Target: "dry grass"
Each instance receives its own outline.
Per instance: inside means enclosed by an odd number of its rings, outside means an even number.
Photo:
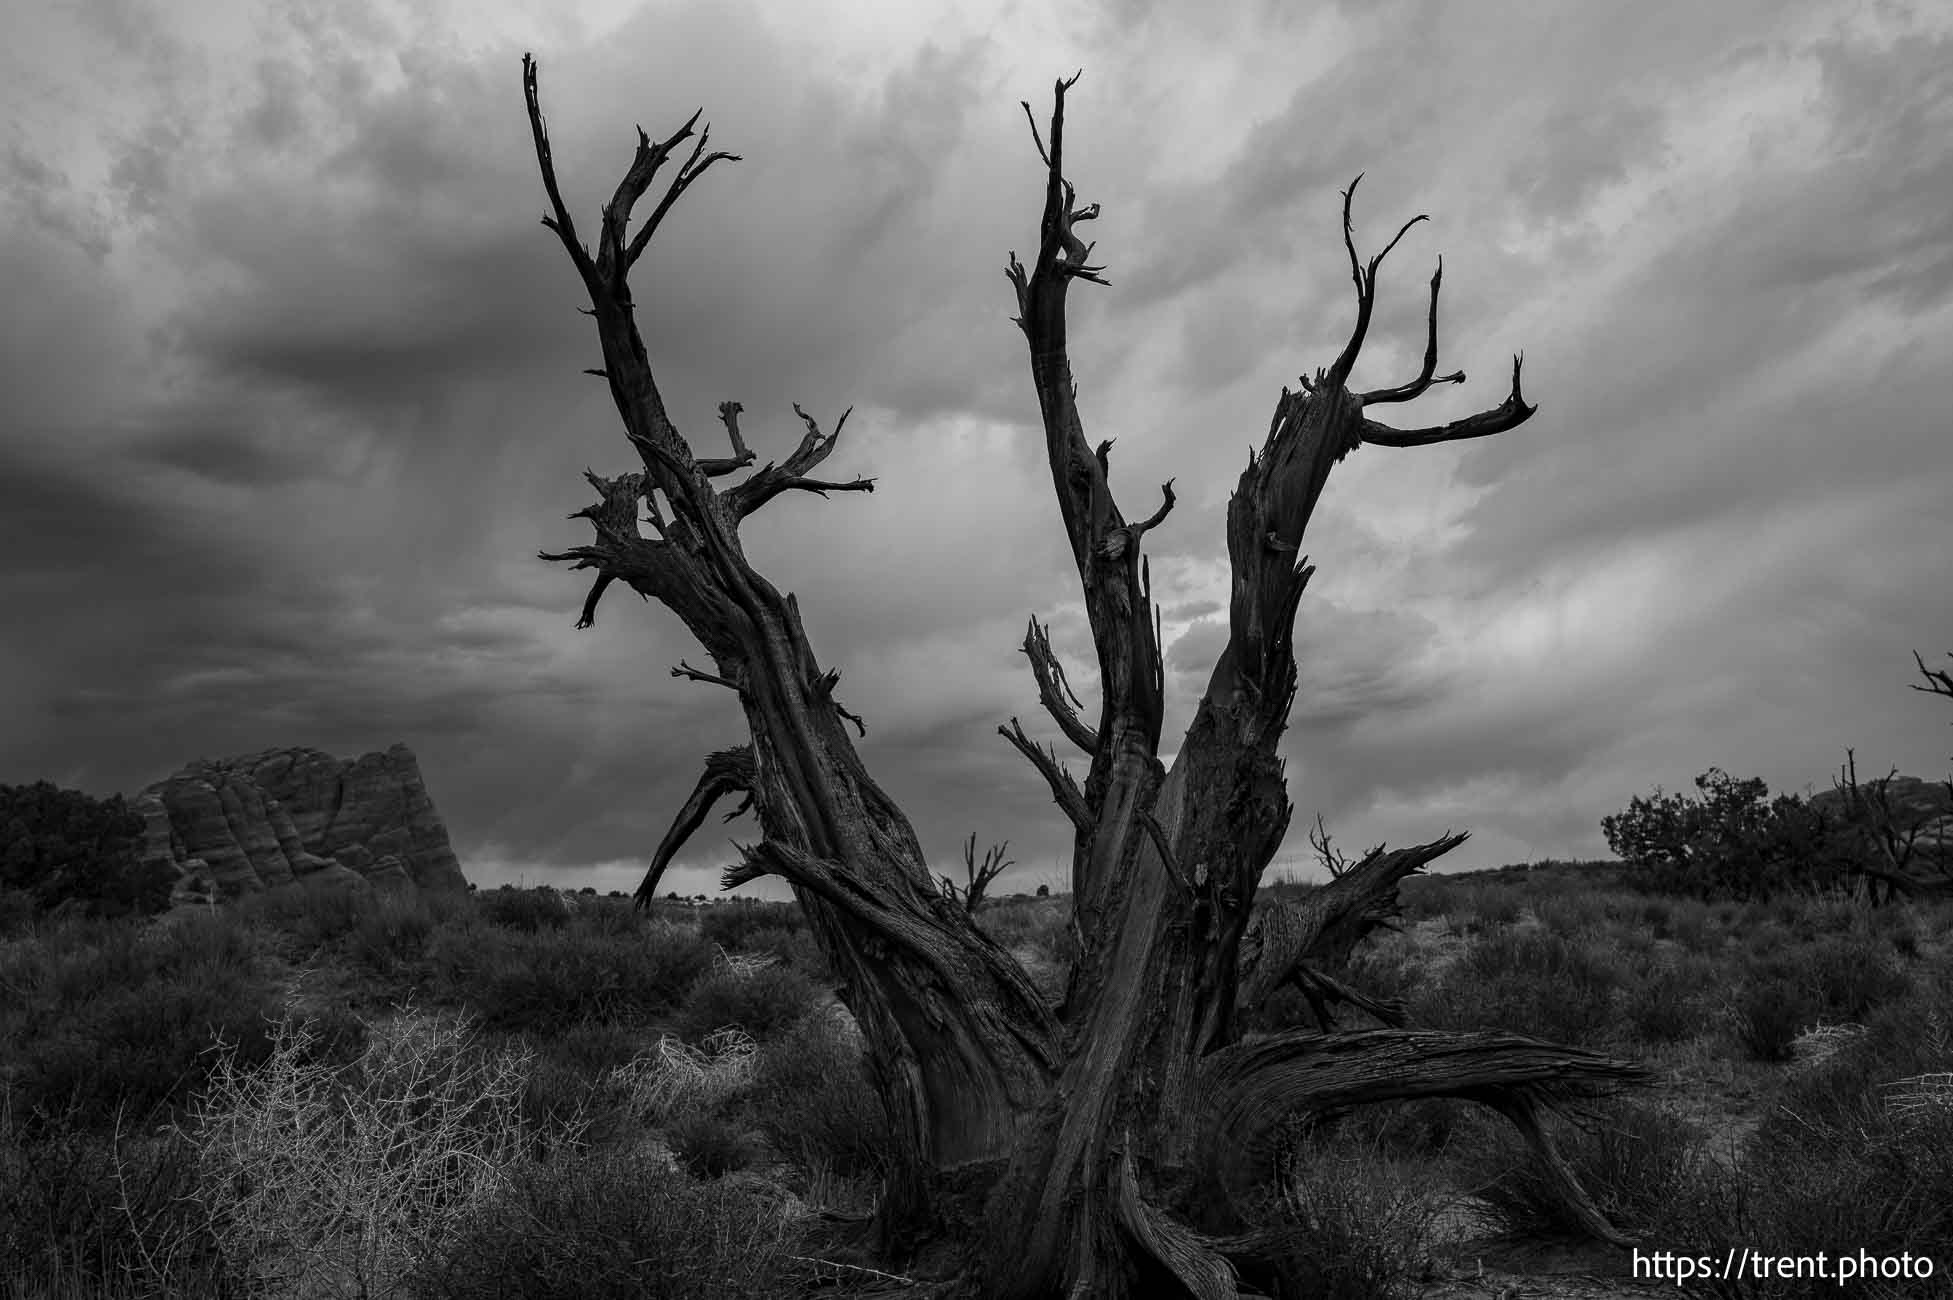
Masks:
[[[819,953],[790,907],[733,907],[673,925],[607,902],[534,896],[416,901],[411,896],[293,892],[159,926],[95,922],[24,926],[0,947],[0,1223],[0,1294],[215,1295],[277,1283],[316,1294],[543,1295],[570,1276],[584,1295],[788,1295],[825,1276],[868,1290],[870,1271],[820,1263],[802,1231],[806,1206],[869,1211],[894,1146],[853,1025],[814,982]],[[1612,1216],[1679,1249],[1897,1247],[1953,1236],[1953,1030],[1953,908],[1879,908],[1842,896],[1742,904],[1656,898],[1536,870],[1475,880],[1413,880],[1405,930],[1361,951],[1337,974],[1379,996],[1409,996],[1415,1024],[1520,1028],[1655,1061],[1677,1086],[1565,1133],[1569,1156]],[[1467,1104],[1429,1102],[1357,1112],[1299,1163],[1267,1213],[1289,1233],[1288,1269],[1323,1295],[1416,1294],[1431,1266],[1433,1217],[1445,1199],[1482,1191],[1509,1228],[1542,1235],[1567,1226],[1502,1122]],[[1072,957],[1066,901],[999,899],[978,920],[1056,992]],[[304,993],[280,1020],[280,988]],[[388,1009],[418,987],[419,1010]]]
[[[227,1257],[248,1272],[250,1283],[290,1295],[372,1297],[397,1294],[408,1275],[478,1203],[499,1189],[529,1153],[530,1142],[519,1112],[528,1057],[482,1049],[467,1021],[404,1009],[374,1029],[356,1066],[346,1071],[312,1060],[313,1036],[303,1023],[285,1019],[275,1027],[270,1059],[253,1067],[222,1059],[191,1116],[203,1176],[199,1193]]]

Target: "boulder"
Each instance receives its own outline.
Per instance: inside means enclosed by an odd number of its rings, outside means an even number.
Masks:
[[[230,897],[311,878],[356,878],[373,884],[459,890],[468,887],[411,751],[402,743],[346,761],[310,748],[277,749],[231,759],[195,761],[138,796],[134,808],[146,818],[141,852],[145,862],[167,863],[178,873],[180,895]]]

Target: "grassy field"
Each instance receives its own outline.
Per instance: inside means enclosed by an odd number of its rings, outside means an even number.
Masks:
[[[889,1139],[850,1021],[825,985],[821,959],[792,905],[735,903],[634,914],[626,901],[518,890],[449,897],[289,891],[146,923],[11,919],[0,958],[0,1296],[737,1297],[870,1293],[887,1282],[844,1242],[872,1206]],[[1927,1253],[1943,1270],[1935,1281],[1837,1287],[1833,1282],[1744,1283],[1701,1295],[1946,1295],[1953,1268],[1953,911],[1829,896],[1718,905],[1638,894],[1604,866],[1561,866],[1409,881],[1403,930],[1358,953],[1341,976],[1374,994],[1405,997],[1419,1026],[1516,1030],[1631,1055],[1657,1067],[1663,1087],[1570,1117],[1561,1132],[1570,1161],[1614,1221],[1648,1248],[1694,1254]],[[1327,1297],[1628,1295],[1628,1251],[1570,1243],[1561,1210],[1501,1120],[1462,1102],[1376,1108],[1287,1134],[1271,1216],[1292,1226],[1296,1271]],[[1018,897],[987,906],[981,922],[1053,992],[1066,977],[1068,900]],[[1266,1007],[1251,1030],[1307,1023],[1300,1001]]]

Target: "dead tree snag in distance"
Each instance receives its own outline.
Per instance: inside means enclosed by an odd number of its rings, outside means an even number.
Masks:
[[[802,411],[806,434],[785,462],[718,484],[754,462],[731,402],[719,408],[734,455],[700,459],[668,415],[644,347],[628,273],[675,200],[724,153],[707,154],[704,130],[637,234],[627,235],[634,207],[699,118],[655,145],[640,129],[636,154],[603,214],[596,253],[583,247],[559,190],[530,58],[523,84],[554,231],[581,277],[596,322],[606,380],[641,468],[594,484],[593,543],[543,557],[596,571],[582,621],[616,582],[667,606],[699,640],[712,666],[674,671],[737,695],[751,740],[716,754],[654,857],[646,891],[718,797],[743,792],[762,830],[725,883],[778,875],[793,888],[856,1019],[903,1150],[879,1208],[880,1249],[939,1291],[995,1297],[1235,1296],[1239,1278],[1268,1270],[1245,1203],[1266,1174],[1264,1134],[1287,1115],[1413,1096],[1460,1095],[1498,1109],[1544,1152],[1594,1232],[1612,1233],[1553,1155],[1540,1114],[1547,1103],[1641,1080],[1638,1066],[1516,1035],[1403,1028],[1401,1008],[1371,1002],[1316,973],[1395,915],[1398,882],[1465,839],[1461,834],[1365,857],[1308,897],[1254,914],[1255,891],[1292,815],[1276,749],[1296,686],[1292,622],[1310,572],[1299,545],[1331,465],[1365,441],[1392,448],[1492,435],[1530,417],[1517,380],[1501,407],[1446,426],[1404,431],[1368,419],[1365,407],[1407,401],[1457,375],[1435,376],[1437,275],[1423,372],[1401,387],[1355,394],[1345,387],[1367,328],[1383,253],[1359,262],[1344,194],[1344,235],[1358,292],[1357,325],[1336,363],[1283,397],[1229,504],[1227,538],[1234,578],[1228,641],[1171,770],[1158,758],[1165,674],[1142,539],[1175,505],[1170,481],[1150,515],[1129,522],[1108,485],[1110,441],[1087,442],[1066,347],[1066,296],[1072,280],[1106,284],[1077,228],[1094,218],[1063,173],[1066,80],[1056,85],[1047,141],[1025,104],[1044,169],[1044,208],[1034,257],[1009,262],[1059,510],[1088,610],[1102,689],[1091,722],[1034,618],[1024,644],[1041,705],[1087,765],[1083,782],[1014,720],[1002,732],[1042,776],[1074,831],[1073,922],[1080,955],[1056,1003],[935,884],[911,826],[862,764],[834,694],[838,672],[820,667],[795,604],[750,565],[739,540],[742,519],[786,491],[873,490],[873,481],[825,482],[808,477],[836,444]],[[1377,1016],[1384,1028],[1242,1037],[1236,1011],[1287,980]]]
[[[964,847],[964,861],[965,883],[960,886],[948,875],[940,876],[940,882],[944,896],[973,914],[979,910],[990,885],[1014,863],[1006,858],[1008,841],[987,849],[981,863],[975,856],[976,833],[972,832]]]

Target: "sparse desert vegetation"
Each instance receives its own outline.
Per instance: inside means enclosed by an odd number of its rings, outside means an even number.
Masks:
[[[796,906],[742,902],[635,912],[626,901],[509,890],[454,897],[298,888],[154,919],[31,919],[1,943],[0,1284],[7,1296],[773,1296],[868,1293],[894,1285],[850,1236],[880,1196],[893,1141],[857,1032],[827,986]],[[1620,864],[1589,863],[1406,881],[1403,926],[1329,973],[1380,998],[1405,998],[1412,1023],[1517,1028],[1653,1062],[1659,1087],[1568,1112],[1561,1149],[1603,1213],[1651,1250],[1912,1253],[1953,1259],[1953,906],[1817,892],[1725,905],[1646,894]],[[1327,1296],[1489,1295],[1478,1279],[1525,1280],[1534,1295],[1626,1293],[1627,1250],[1586,1243],[1546,1174],[1479,1107],[1439,1098],[1373,1107],[1283,1130],[1267,1207],[1289,1275]],[[1069,899],[1014,896],[987,903],[978,924],[1058,992],[1070,957]],[[1704,1291],[1743,1298],[1836,1294],[1808,1281]],[[1306,1005],[1277,998],[1261,1011],[1273,1029],[1310,1023]],[[1856,1294],[1933,1295],[1919,1281]]]

